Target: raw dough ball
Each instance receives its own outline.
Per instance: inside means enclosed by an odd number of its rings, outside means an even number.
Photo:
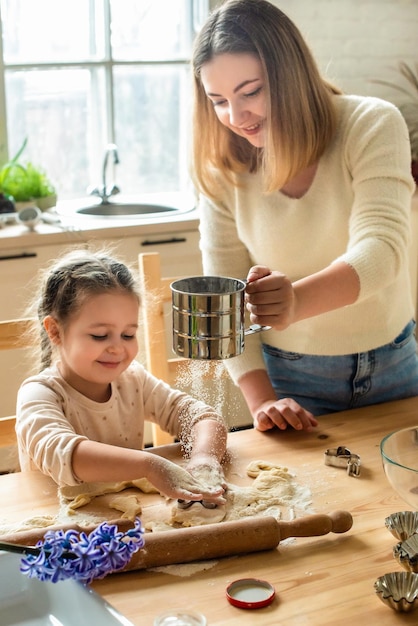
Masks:
[[[247,467],[247,475],[255,479],[262,471],[269,471],[275,469],[281,470],[287,474],[287,468],[277,465],[271,463],[266,461],[258,460],[254,460],[249,463]]]

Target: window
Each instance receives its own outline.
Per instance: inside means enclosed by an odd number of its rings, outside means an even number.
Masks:
[[[87,187],[101,185],[103,155],[107,143],[117,143],[120,162],[115,173],[117,183],[124,194],[182,191],[189,185],[188,166],[188,141],[190,126],[191,86],[189,64],[192,41],[208,11],[208,0],[0,0],[2,39],[2,65],[0,73],[4,81],[4,90],[0,90],[0,110],[5,109],[6,126],[0,129],[0,143],[3,147],[2,162],[13,156],[27,137],[28,143],[23,156],[44,168],[57,187],[59,199],[85,196]]]

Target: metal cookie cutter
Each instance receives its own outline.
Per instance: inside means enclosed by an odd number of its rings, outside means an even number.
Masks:
[[[196,501],[191,501],[179,499],[177,501],[178,508],[182,509],[186,509],[190,508],[193,504],[197,503],[201,504],[204,508],[211,509],[217,508],[217,507],[216,503],[209,502],[204,500]]]
[[[360,458],[358,454],[353,454],[344,446],[339,446],[339,447],[326,450],[325,455],[325,464],[330,466],[347,468],[348,475],[359,477],[360,473]]]

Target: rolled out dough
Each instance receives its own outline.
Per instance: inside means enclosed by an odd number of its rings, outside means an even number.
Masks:
[[[293,519],[306,513],[311,503],[311,494],[308,486],[301,485],[286,468],[260,460],[250,462],[246,469],[248,475],[255,479],[247,486],[238,486],[227,482],[226,504],[213,509],[204,508],[200,503],[195,503],[187,509],[180,509],[176,502],[167,507],[167,518],[160,517],[154,521],[147,522],[145,526],[147,530],[157,531],[219,522],[260,515],[273,515],[279,519]],[[101,520],[85,511],[78,520],[77,509],[89,504],[96,497],[110,495],[105,504],[104,515],[112,508],[122,512],[125,519],[133,519],[142,513],[140,498],[134,494],[122,494],[124,489],[135,487],[144,492],[158,492],[145,478],[129,482],[99,483],[84,484],[74,487],[65,487],[58,489],[61,505],[59,514],[55,517],[49,516],[21,521],[19,527],[3,526],[4,533],[31,528],[52,526],[59,523],[68,524],[69,515],[76,520],[78,525],[87,525],[98,524]],[[110,496],[121,493],[115,497]]]
[[[121,495],[114,498],[112,500],[109,504],[110,508],[123,512],[122,519],[128,519],[132,521],[142,513],[142,508],[140,503],[138,499],[135,495],[131,494],[129,495]]]
[[[206,509],[199,503],[195,503],[187,509],[181,509],[175,504],[172,508],[172,515],[168,523],[175,527],[182,526],[193,526],[237,519],[259,515],[272,515],[278,518],[293,518],[304,512],[311,503],[311,495],[309,489],[297,483],[294,476],[285,467],[258,460],[250,463],[247,467],[247,474],[255,479],[250,486],[243,487],[228,483],[226,494],[227,503],[215,509]]]
[[[74,486],[64,486],[59,488],[59,495],[61,503],[68,507],[68,514],[71,514],[71,512],[88,504],[96,497],[108,494],[120,492],[127,488],[134,487],[145,493],[160,493],[145,477],[131,481],[111,482],[99,482],[85,483]]]

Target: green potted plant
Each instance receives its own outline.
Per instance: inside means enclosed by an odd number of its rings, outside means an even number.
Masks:
[[[377,80],[373,82],[391,87],[407,97],[398,107],[402,114],[406,122],[408,128],[411,147],[411,166],[414,179],[418,186],[418,63],[413,67],[404,62],[400,62],[398,68],[399,73],[403,79],[404,85],[383,80]]]
[[[27,137],[15,156],[8,162],[3,165],[0,170],[0,192],[7,196],[12,197],[15,203],[17,210],[24,204],[30,203],[35,205],[42,210],[46,210],[56,205],[56,191],[54,186],[43,169],[29,161],[23,165],[19,160],[27,144]]]

